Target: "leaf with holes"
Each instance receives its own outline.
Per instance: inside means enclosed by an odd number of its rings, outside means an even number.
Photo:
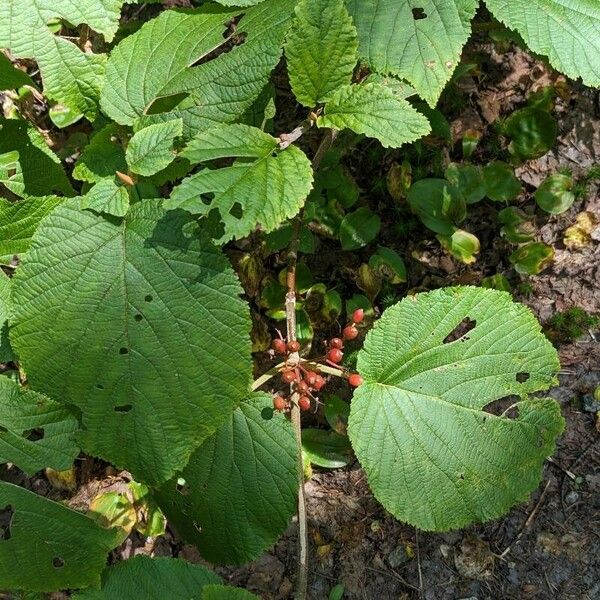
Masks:
[[[185,138],[220,123],[231,122],[242,116],[262,91],[271,72],[280,60],[282,42],[293,15],[294,0],[267,0],[244,10],[207,4],[198,9],[182,11],[169,10],[147,23],[137,32],[123,40],[112,52],[106,71],[106,84],[103,89],[101,104],[104,113],[119,123],[140,128],[148,124],[182,118]],[[230,26],[235,18],[236,27]]]
[[[396,0],[345,0],[359,35],[359,53],[374,71],[384,74],[392,74],[406,79],[431,106],[435,105],[443,89],[459,62],[461,51],[471,32],[470,20],[474,17],[479,0],[408,0],[400,2]]]
[[[384,147],[399,147],[406,143],[414,141],[430,132],[430,126],[426,118],[412,107],[407,101],[395,95],[391,89],[376,83],[368,83],[359,85],[350,85],[339,88],[332,94],[322,116],[318,117],[317,122],[318,127],[330,127],[336,129],[350,129],[357,133],[378,139]]]
[[[77,419],[62,405],[36,392],[22,388],[18,384],[7,377],[0,376],[0,462],[11,462],[30,475],[46,467],[60,470],[69,469],[80,450],[73,439],[78,427]]]
[[[8,48],[15,58],[34,58],[38,63],[44,85],[44,91],[47,97],[92,120],[97,114],[97,104],[103,80],[105,56],[82,51],[76,44],[52,33],[47,24],[53,20],[63,19],[76,26],[84,23],[105,36],[107,42],[112,39],[118,27],[120,12],[123,0],[80,0],[76,3],[71,0],[4,0],[0,5],[0,48]]]
[[[349,435],[356,454],[366,472],[372,491],[385,508],[398,518],[425,530],[446,530],[498,517],[522,500],[538,485],[545,458],[553,452],[555,440],[564,427],[559,405],[551,398],[529,398],[528,394],[549,388],[559,367],[557,352],[540,331],[540,326],[527,308],[512,301],[510,294],[482,288],[456,287],[411,296],[387,310],[367,337],[356,366],[366,382],[354,393],[349,422]],[[519,397],[504,406],[514,405],[516,417],[506,410],[500,414],[484,410],[495,401],[512,396]],[[463,321],[467,332],[460,331]]]
[[[183,119],[175,119],[167,122],[150,125],[136,132],[128,144],[126,152],[126,159],[131,172],[146,176],[150,176],[167,167],[175,158],[176,154],[173,147],[176,138],[182,135],[183,129]]]
[[[296,506],[297,467],[294,432],[289,421],[280,413],[272,413],[272,397],[261,393],[253,396],[239,406],[228,421],[195,452],[181,475],[185,483],[178,483],[177,478],[165,485],[157,494],[157,500],[169,520],[186,540],[196,544],[206,559],[214,563],[240,564],[254,559],[273,544],[287,526]]]
[[[573,78],[581,77],[584,83],[589,86],[600,86],[600,4],[595,0],[512,0],[508,2],[501,0],[485,0],[486,5],[496,18],[512,29],[516,29],[534,52],[547,56],[553,67]]]
[[[31,197],[16,202],[0,199],[0,264],[9,264],[15,255],[23,254],[28,248],[33,235],[41,219],[50,212],[65,199],[55,196],[48,196],[44,197]]]
[[[218,210],[225,230],[219,241],[223,242],[248,235],[259,225],[266,231],[272,231],[286,219],[298,213],[311,189],[313,177],[311,165],[305,154],[294,145],[280,151],[278,140],[256,128],[240,124],[218,126],[198,135],[189,144],[181,155],[194,163],[229,157],[249,160],[238,160],[233,165],[218,169],[205,168],[184,180],[172,193],[171,198],[164,203],[167,209],[182,208],[194,214],[206,215],[214,209]],[[210,194],[215,196],[211,199],[203,200]]]
[[[119,217],[123,217],[127,212],[129,208],[129,195],[126,187],[117,182],[114,178],[99,180],[81,200],[80,208],[92,210],[97,213],[101,213]]]
[[[285,50],[291,86],[294,94],[300,103],[310,108],[326,101],[337,88],[351,83],[353,72],[357,62],[357,34],[343,0],[301,0],[296,8],[296,18],[287,39]]]
[[[241,288],[224,255],[212,245],[203,232],[190,230],[194,225],[181,210],[165,213],[156,199],[133,204],[124,220],[106,219],[67,201],[41,222],[31,246],[13,280],[14,317],[11,323],[11,341],[21,360],[32,388],[81,410],[83,431],[79,439],[84,450],[129,470],[138,479],[154,485],[165,481],[186,464],[190,454],[222,424],[247,392],[251,374],[248,308],[239,297]]]
[[[70,588],[78,588],[100,584],[100,574],[105,565],[108,552],[118,544],[115,531],[102,529],[86,516],[14,485],[0,481],[0,510],[8,508],[12,514],[12,518],[0,544],[0,564],[14,567],[0,569],[0,589],[8,590],[12,589],[49,592]]]

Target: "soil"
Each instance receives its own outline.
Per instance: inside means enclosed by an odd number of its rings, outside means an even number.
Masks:
[[[344,598],[372,600],[477,600],[543,599],[586,600],[600,599],[600,424],[591,394],[600,383],[600,334],[588,333],[576,342],[560,345],[560,385],[549,393],[560,403],[567,425],[553,458],[546,463],[543,480],[528,502],[514,508],[505,518],[451,533],[423,533],[395,520],[374,500],[358,462],[338,470],[316,470],[306,485],[310,542],[309,598],[324,600],[336,584],[344,585]],[[500,52],[490,43],[474,42],[467,48],[463,62],[477,62],[476,74],[459,80],[461,105],[449,108],[451,132],[457,141],[466,129],[476,129],[484,135],[474,160],[482,165],[492,156],[488,141],[494,139],[494,122],[523,106],[529,93],[550,84],[561,90],[554,113],[559,123],[559,139],[551,153],[518,167],[517,174],[526,187],[520,203],[524,209],[533,207],[532,192],[548,174],[566,166],[578,178],[600,162],[600,94],[559,77],[542,62],[513,46]],[[594,183],[569,211],[557,217],[536,215],[539,238],[555,247],[555,262],[539,276],[526,279],[530,289],[518,288],[521,279],[507,261],[511,246],[499,237],[495,207],[484,204],[474,206],[464,227],[479,236],[483,250],[474,266],[461,265],[442,252],[432,233],[418,226],[406,239],[398,240],[395,230],[384,226],[381,236],[406,258],[410,279],[407,289],[430,288],[459,283],[478,283],[482,278],[498,272],[506,274],[515,287],[528,293],[517,295],[545,322],[556,312],[576,305],[592,313],[600,313],[600,248],[598,231],[584,248],[570,251],[563,244],[564,231],[583,210],[600,217],[600,195]],[[296,527],[293,522],[272,550],[253,563],[237,568],[215,568],[227,581],[259,594],[265,600],[284,600],[292,597],[296,566]],[[384,180],[390,164],[403,161],[403,151],[386,152],[382,163],[368,169],[358,168],[369,147],[361,144],[346,160],[364,194],[370,191],[373,179]],[[356,264],[334,244],[326,245],[313,266],[316,273],[333,273],[333,264],[343,264],[340,274],[351,284]],[[0,476],[58,501],[73,494],[56,490],[43,476],[26,478],[16,471],[4,469]],[[194,548],[183,544],[170,530],[151,549],[155,556],[180,556],[195,562],[203,562]],[[149,550],[143,538],[133,536],[113,554],[114,561]],[[440,151],[447,163],[455,151],[451,144]]]

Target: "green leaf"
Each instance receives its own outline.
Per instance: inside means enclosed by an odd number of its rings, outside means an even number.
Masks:
[[[336,395],[331,395],[325,401],[324,409],[326,420],[334,432],[340,435],[347,435],[347,425],[350,408],[349,404]]]
[[[57,156],[49,149],[40,133],[24,121],[16,119],[0,119],[0,154],[17,152],[11,156],[19,161],[11,166],[0,165],[0,183],[4,184],[10,191],[19,196],[41,196],[56,192],[72,196],[73,190]]]
[[[493,161],[483,167],[482,171],[485,184],[486,196],[490,199],[496,202],[509,202],[517,198],[522,191],[522,187],[513,170],[509,165],[501,161]]]
[[[509,3],[502,0],[486,0],[486,4],[492,13],[509,28],[517,30],[523,37],[526,43],[534,52],[548,56],[549,60],[553,67],[573,78],[581,77],[586,85],[594,87],[600,86],[600,10],[596,0],[513,0]]]
[[[347,251],[351,250],[355,250],[365,246],[376,238],[379,232],[381,225],[380,217],[374,213],[367,207],[360,207],[357,210],[347,214],[341,222],[339,233],[339,237],[343,250]]]
[[[524,211],[514,206],[509,206],[499,212],[498,217],[499,222],[503,225],[501,229],[501,234],[506,237],[509,242],[517,244],[533,240],[537,231],[531,217],[527,215]]]
[[[135,33],[124,40],[113,50],[106,69],[106,83],[103,89],[101,104],[103,111],[120,124],[141,126],[182,117],[184,136],[188,138],[219,123],[231,122],[241,117],[263,90],[271,71],[279,63],[282,42],[292,18],[295,0],[266,0],[245,10],[224,8],[208,3],[198,9],[181,11],[168,10],[146,23]],[[243,12],[243,16],[234,28],[227,27],[227,23]],[[220,52],[212,61],[205,58],[224,46],[230,51]]]
[[[25,85],[35,86],[34,82],[26,72],[14,66],[10,60],[0,51],[0,90],[10,90],[18,88]]]
[[[322,467],[331,469],[345,467],[352,459],[352,449],[347,436],[338,435],[335,431],[308,428],[303,430],[302,435],[302,441],[303,451],[307,459],[313,464]]]
[[[486,194],[484,177],[481,168],[470,164],[464,164],[450,163],[445,172],[445,177],[451,184],[457,188],[464,197],[467,204],[472,204],[478,202],[484,198]]]
[[[106,126],[97,132],[91,139],[88,145],[84,148],[75,165],[73,172],[73,177],[80,180],[93,183],[108,177],[114,177],[117,171],[124,173],[128,169],[125,157],[125,152],[123,148],[123,142],[126,136],[124,128],[114,123]]]
[[[399,2],[395,0],[345,0],[359,34],[359,54],[366,60],[373,70],[385,74],[393,74],[408,80],[418,92],[431,106],[435,105],[445,85],[449,80],[459,61],[462,48],[471,33],[470,21],[474,17],[478,4],[478,0],[411,0]]]
[[[512,289],[510,283],[506,277],[499,273],[494,274],[481,280],[481,287],[494,289],[502,291],[511,292]]]
[[[69,202],[61,205],[43,221],[13,281],[14,318],[11,324],[11,341],[26,371],[32,388],[80,409],[84,432],[79,437],[83,450],[129,470],[137,480],[158,485],[185,465],[191,453],[220,426],[247,392],[251,374],[249,333],[250,321],[245,303],[238,296],[242,290],[224,255],[210,243],[203,231],[191,231],[193,224],[181,211],[165,213],[156,199],[133,204],[124,220],[106,219]]]
[[[558,130],[557,122],[548,112],[532,107],[528,107],[515,111],[505,122],[501,128],[502,133],[511,139],[508,149],[512,156],[519,161],[527,160],[541,157],[549,151],[556,141]]]
[[[218,126],[195,137],[181,154],[193,163],[228,157],[251,159],[243,161],[236,161],[233,165],[218,169],[206,168],[189,177],[173,190],[171,198],[164,203],[167,209],[181,208],[195,214],[207,215],[214,209],[218,210],[224,229],[220,242],[249,235],[258,224],[267,232],[274,230],[286,219],[298,213],[312,187],[312,167],[304,153],[293,145],[280,151],[278,140],[256,128],[240,124]],[[202,195],[213,193],[214,197],[208,204],[203,201]]]
[[[344,593],[345,587],[341,584],[336,584],[330,591],[328,598],[328,600],[342,600]]]
[[[551,454],[564,423],[557,402],[548,398],[529,398],[527,394],[546,389],[555,383],[559,364],[557,352],[543,334],[529,309],[512,301],[508,293],[479,288],[455,287],[412,296],[388,309],[368,335],[358,358],[358,370],[366,382],[354,392],[349,423],[349,435],[375,496],[395,517],[425,530],[446,530],[499,517],[527,496],[539,483],[545,458]],[[517,414],[513,419],[505,412],[500,415],[485,410],[492,402],[513,395],[522,398],[515,403]],[[456,340],[465,324],[475,326]]]
[[[15,255],[23,254],[29,247],[33,235],[40,221],[65,199],[54,196],[47,196],[45,197],[31,197],[16,202],[0,199],[0,263],[9,264]]]
[[[444,249],[450,253],[453,257],[467,265],[472,264],[476,261],[476,256],[480,250],[480,243],[478,238],[469,232],[461,229],[457,229],[450,235],[446,235],[438,234],[437,237]]]
[[[11,361],[13,357],[8,334],[8,320],[10,316],[10,280],[7,275],[5,275],[3,271],[0,271],[0,354],[0,363],[5,363]]]
[[[204,557],[212,563],[240,564],[254,559],[273,544],[285,529],[296,508],[297,465],[294,432],[289,422],[281,413],[273,413],[271,396],[260,393],[241,403],[227,422],[195,452],[181,475],[186,483],[178,486],[176,478],[164,486],[157,494],[157,500],[169,520],[185,539],[197,545]]]
[[[403,259],[397,252],[390,248],[380,246],[375,253],[370,258],[368,263],[370,267],[378,272],[382,276],[388,279],[393,285],[397,285],[407,281],[407,273],[406,266]]]
[[[11,462],[30,475],[46,467],[50,467],[59,471],[68,469],[80,451],[74,441],[74,434],[78,429],[77,419],[62,405],[36,392],[22,388],[7,377],[0,376],[0,462]]]
[[[134,135],[127,146],[126,159],[131,171],[144,176],[150,176],[165,168],[174,160],[175,156],[173,145],[176,138],[181,136],[183,131],[183,122],[181,118],[144,127]]]
[[[102,213],[119,217],[123,217],[127,212],[129,208],[129,195],[125,186],[118,184],[113,177],[112,179],[104,179],[95,184],[87,194],[82,199],[80,205],[82,209],[88,209],[98,213]]]
[[[357,133],[378,139],[384,147],[399,147],[406,143],[414,141],[430,132],[430,127],[426,118],[412,107],[406,100],[398,97],[388,88],[376,83],[368,83],[359,85],[350,85],[339,88],[333,92],[322,116],[318,117],[317,122],[318,127],[330,127],[336,129],[350,129]]]
[[[379,73],[370,73],[364,81],[364,83],[376,83],[390,89],[395,96],[399,98],[406,99],[417,94],[416,90],[404,81],[399,78],[389,75],[383,75]]]
[[[50,592],[70,588],[76,588],[99,584],[101,571],[106,563],[107,554],[118,542],[114,531],[102,529],[84,515],[11,484],[0,481],[0,508],[8,507],[14,512],[9,527],[10,538],[0,541],[0,564],[14,566],[0,570],[0,589],[20,589]]]
[[[265,0],[214,0],[218,3],[222,5],[227,6],[245,7],[254,6]]]
[[[554,259],[554,249],[550,246],[542,242],[531,242],[519,248],[509,256],[509,260],[514,266],[516,271],[525,275],[537,275],[551,264]]]
[[[56,104],[49,109],[48,114],[52,122],[59,128],[65,128],[75,123],[84,116],[78,111],[70,107]]]
[[[560,214],[567,211],[571,206],[575,199],[575,194],[571,191],[573,187],[573,180],[571,176],[559,173],[555,173],[547,177],[538,188],[534,194],[537,205],[546,212],[552,214]]]
[[[201,600],[260,600],[259,597],[243,589],[229,586],[212,584],[214,585],[208,585],[204,587]]]
[[[419,180],[412,185],[407,196],[411,209],[422,221],[426,227],[439,234],[451,236],[455,230],[455,224],[463,221],[466,216],[466,206],[465,201],[458,189],[443,179],[428,178]]]
[[[296,18],[287,38],[285,50],[290,81],[294,94],[300,103],[310,108],[327,101],[335,90],[343,86],[351,84],[353,72],[358,59],[357,54],[358,43],[356,30],[342,0],[301,0],[296,8]]]
[[[202,565],[192,564],[180,559],[166,558],[152,558],[139,554],[133,558],[119,562],[103,571],[101,589],[90,589],[77,592],[73,595],[74,600],[138,600],[142,599],[147,600],[188,600],[192,599],[201,600],[203,589],[207,586],[221,583],[220,577]]]
[[[102,85],[105,62],[105,56],[82,52],[77,45],[52,33],[46,24],[54,19],[62,19],[76,26],[86,24],[104,35],[107,41],[111,40],[118,27],[122,0],[81,0],[74,4],[71,0],[4,0],[0,5],[0,47],[8,48],[15,58],[33,58],[38,62],[44,85],[44,91],[47,97],[92,120],[97,114],[97,103]]]

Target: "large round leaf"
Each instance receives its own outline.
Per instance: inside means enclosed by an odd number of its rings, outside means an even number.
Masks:
[[[190,563],[180,559],[164,558],[151,558],[147,556],[139,555],[128,560],[122,561],[104,570],[101,589],[89,589],[75,592],[74,600],[162,600],[166,598],[170,600],[198,600],[202,597],[205,586],[222,584],[221,578],[204,566]]]
[[[157,500],[169,519],[185,539],[196,544],[205,558],[215,563],[243,563],[254,559],[275,542],[279,535],[285,530],[296,507],[297,479],[297,464],[294,433],[290,422],[280,413],[273,414],[270,397],[264,394],[257,394],[242,403],[227,422],[193,454],[182,476],[185,482],[174,480],[163,486],[157,495]]]
[[[246,392],[251,373],[248,309],[238,296],[241,288],[225,257],[201,232],[191,230],[192,223],[182,211],[163,212],[158,201],[150,200],[133,205],[125,219],[98,216],[90,211],[80,211],[76,203],[61,205],[43,221],[34,237],[33,244],[15,278],[13,287],[14,315],[10,337],[22,361],[32,387],[59,401],[75,405],[80,409],[84,431],[80,439],[83,449],[131,471],[136,479],[155,484],[164,481],[185,465],[191,453],[229,416]]]
[[[22,387],[8,377],[0,375],[0,463],[11,462],[30,475],[46,467],[50,467],[57,470],[65,470],[70,468],[79,450],[73,439],[78,426],[77,419],[66,407],[40,394]]]
[[[526,307],[512,302],[509,293],[480,288],[459,287],[442,289],[408,298],[387,310],[368,336],[358,359],[358,369],[366,382],[355,391],[349,422],[349,434],[356,454],[364,468],[375,495],[390,512],[400,519],[427,530],[445,530],[500,516],[538,485],[544,460],[553,450],[555,438],[562,430],[563,422],[558,405],[551,399],[529,399],[525,394],[548,388],[555,380],[554,375],[559,365],[556,351],[542,334],[539,325]],[[492,402],[512,395],[524,397],[516,405],[517,417],[511,411],[498,415],[484,409]]]
[[[12,517],[0,540],[0,589],[7,590],[13,589],[50,592],[68,588],[76,588],[99,584],[101,572],[105,565],[108,552],[119,543],[117,531],[100,528],[94,521],[82,514],[14,485],[0,481],[0,511],[7,509],[12,513]]]

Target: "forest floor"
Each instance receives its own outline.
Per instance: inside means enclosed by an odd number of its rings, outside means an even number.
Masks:
[[[597,414],[600,404],[589,400],[596,386],[600,385],[600,333],[590,332],[574,342],[558,345],[561,361],[560,385],[549,393],[560,403],[567,426],[552,460],[546,463],[542,482],[529,501],[514,508],[505,518],[450,533],[423,533],[392,518],[373,497],[357,461],[342,470],[315,470],[306,485],[310,545],[309,598],[325,600],[333,586],[341,583],[349,600],[423,600],[600,599],[600,423]],[[508,260],[510,247],[499,235],[495,207],[485,202],[470,207],[465,227],[479,237],[482,249],[477,262],[466,267],[441,251],[433,234],[420,226],[401,240],[385,218],[385,206],[376,209],[384,215],[381,242],[397,250],[407,261],[409,281],[405,289],[428,289],[460,283],[478,284],[485,276],[504,272],[515,285],[515,298],[529,305],[544,324],[555,313],[577,305],[589,313],[600,314],[600,242],[594,238],[582,250],[568,251],[562,242],[564,232],[583,210],[600,217],[600,195],[596,183],[567,212],[557,217],[536,213],[539,239],[555,247],[555,262],[540,275],[526,280],[530,285],[525,294]],[[463,77],[458,84],[464,102],[453,110],[449,120],[454,139],[459,140],[465,130],[491,131],[496,120],[523,106],[529,93],[546,85],[561,86],[564,80],[536,59],[516,48],[498,54],[491,43],[473,43],[466,49],[465,60],[474,59],[479,66],[477,77]],[[566,166],[577,177],[600,163],[600,102],[599,93],[570,83],[568,98],[558,97],[554,113],[559,125],[558,143],[543,157],[520,166],[516,173],[526,187],[519,206],[533,205],[531,193],[547,175]],[[258,594],[265,600],[284,600],[292,597],[296,567],[296,526],[294,522],[271,551],[244,567],[216,569],[228,581]],[[353,253],[342,253],[338,243],[325,244],[318,254],[306,259],[316,277],[347,278],[360,261]],[[345,161],[365,196],[374,180],[383,180],[391,162],[403,162],[403,150],[386,154],[384,161],[364,169],[361,154],[369,149],[360,144]],[[198,552],[168,532],[153,547],[157,556],[177,556],[201,563]],[[64,498],[42,477],[26,480],[16,477],[14,482],[51,497]],[[144,539],[132,537],[113,555],[116,560],[144,551]],[[474,162],[483,164],[490,159],[484,143]],[[451,144],[440,151],[449,161],[454,150]],[[343,265],[336,274],[332,264]],[[4,480],[15,476],[3,473]]]

